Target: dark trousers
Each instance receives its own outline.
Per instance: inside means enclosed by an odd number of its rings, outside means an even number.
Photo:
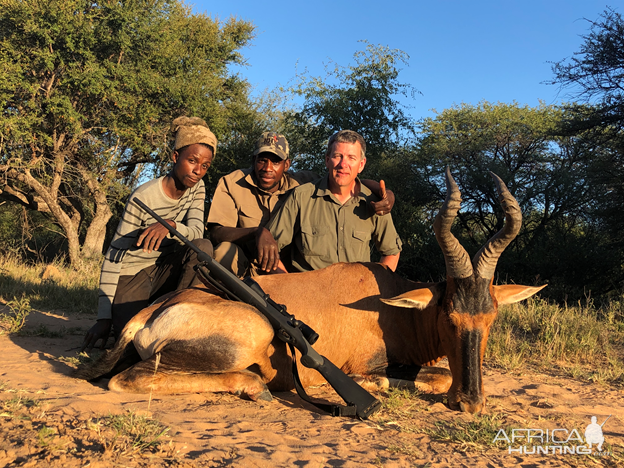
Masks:
[[[197,254],[191,249],[181,245],[180,249],[160,260],[158,264],[144,269],[135,275],[120,276],[112,307],[112,317],[113,331],[116,341],[127,323],[139,312],[161,296],[172,291],[184,289],[200,284],[193,267],[198,264]],[[207,239],[197,239],[192,242],[202,251],[213,257],[213,250],[211,242]]]

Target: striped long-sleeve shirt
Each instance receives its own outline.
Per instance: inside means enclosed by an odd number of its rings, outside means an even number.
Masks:
[[[163,189],[163,176],[139,186],[130,197],[105,258],[101,271],[97,319],[110,319],[112,302],[116,292],[119,276],[124,275],[135,275],[143,269],[158,263],[159,259],[172,252],[181,242],[169,235],[161,243],[160,249],[147,253],[136,245],[139,236],[144,229],[157,221],[132,202],[133,197],[137,197],[164,219],[174,220],[178,231],[190,240],[204,237],[204,219],[205,187],[202,180],[193,187],[186,190],[180,199],[175,200],[167,196]]]

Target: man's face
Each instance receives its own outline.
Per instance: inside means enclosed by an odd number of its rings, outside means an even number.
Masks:
[[[331,151],[326,157],[326,168],[327,166],[330,181],[336,184],[340,187],[348,187],[353,184],[357,176],[364,168],[367,159],[362,158],[361,146],[359,142],[351,143],[337,142],[333,144]]]
[[[288,170],[290,166],[290,160],[283,160],[275,154],[268,152],[264,152],[256,155],[254,162],[254,170],[259,187],[266,191],[271,193],[275,192],[278,188],[284,172]]]
[[[187,188],[191,188],[201,180],[210,166],[213,158],[213,153],[211,149],[202,144],[193,144],[174,152],[172,158],[174,162],[173,173],[176,180],[183,186]]]

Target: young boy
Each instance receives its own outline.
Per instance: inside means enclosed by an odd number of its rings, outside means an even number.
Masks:
[[[136,197],[142,201],[203,251],[212,256],[212,245],[209,240],[203,239],[205,192],[203,177],[210,166],[216,152],[217,140],[204,121],[198,118],[179,117],[173,121],[172,128],[176,135],[172,158],[174,165],[168,174],[139,186],[130,196],[112,242],[106,254],[101,273],[97,322],[85,335],[81,351],[85,349],[91,350],[101,338],[100,348],[104,348],[112,327],[116,340],[128,321],[157,298],[171,291],[189,287],[195,278],[193,266],[197,264],[196,253],[171,236],[168,231],[132,201]]]

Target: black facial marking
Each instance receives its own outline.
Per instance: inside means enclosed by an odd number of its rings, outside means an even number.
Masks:
[[[224,336],[218,335],[213,335],[202,339],[184,340],[179,340],[168,343],[161,353],[161,364],[164,370],[170,369],[178,371],[201,372],[222,372],[229,371],[237,360],[237,343]]]
[[[454,307],[456,312],[460,313],[465,313],[473,316],[478,314],[492,312],[494,305],[489,290],[490,280],[488,279],[472,276],[472,277],[461,279],[454,279],[456,287],[456,292],[453,298]]]
[[[481,352],[482,334],[480,330],[476,329],[463,332],[461,336],[462,379],[462,392],[471,399],[475,400],[473,403],[479,402],[481,389]]]

